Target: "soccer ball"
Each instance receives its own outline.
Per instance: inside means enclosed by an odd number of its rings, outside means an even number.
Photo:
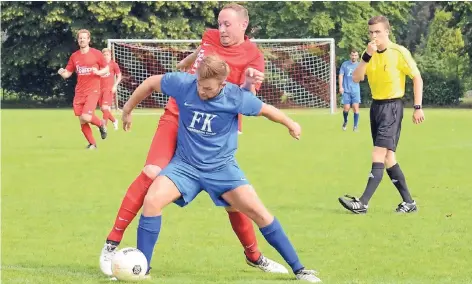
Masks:
[[[115,253],[112,259],[112,270],[113,276],[122,281],[135,281],[144,279],[148,268],[147,259],[141,251],[137,249],[128,247],[120,250]]]

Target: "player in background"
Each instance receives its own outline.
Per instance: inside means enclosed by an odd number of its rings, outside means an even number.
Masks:
[[[340,68],[339,75],[339,91],[342,96],[343,110],[343,116],[344,120],[343,123],[342,128],[345,132],[347,126],[348,118],[349,111],[352,105],[354,113],[354,121],[353,130],[356,131],[358,130],[359,115],[359,105],[361,101],[360,91],[360,87],[358,82],[354,82],[352,78],[353,73],[359,63],[358,61],[359,55],[357,51],[353,49],[350,53],[350,60],[343,62]]]
[[[117,87],[121,81],[122,77],[120,69],[117,63],[111,59],[111,50],[105,47],[102,51],[104,57],[109,68],[109,72],[101,77],[101,97],[99,101],[99,105],[103,113],[103,121],[106,128],[108,120],[112,122],[115,130],[118,130],[118,122],[111,113],[111,109],[113,98],[117,91]],[[114,79],[116,74],[116,80]]]
[[[368,21],[369,33],[371,40],[362,56],[362,61],[353,73],[353,82],[360,82],[366,74],[372,94],[373,101],[370,110],[371,133],[374,147],[372,153],[372,167],[364,193],[359,199],[351,196],[347,199],[340,197],[339,201],[344,207],[354,213],[366,213],[369,201],[382,180],[385,166],[388,175],[400,194],[403,200],[395,210],[400,213],[409,213],[417,211],[417,204],[412,198],[406,183],[405,177],[396,159],[395,154],[400,136],[404,105],[402,99],[405,93],[405,80],[407,75],[413,80],[414,100],[414,110],[412,119],[414,124],[420,124],[425,120],[422,108],[423,80],[420,73],[409,51],[404,47],[393,43],[389,40],[390,26],[388,19],[383,16],[375,16]]]
[[[111,231],[101,252],[100,259],[100,266],[103,273],[111,276],[111,259],[124,234],[127,227],[142,207],[144,198],[152,182],[158,175],[162,169],[166,167],[174,155],[176,147],[179,111],[174,99],[170,98],[163,114],[160,118],[156,132],[152,141],[144,167],[142,171],[129,187],[122,202]],[[263,55],[259,50],[256,45],[250,42],[245,33],[249,20],[247,11],[243,6],[235,4],[227,4],[220,12],[218,18],[219,30],[210,29],[203,34],[201,44],[196,51],[177,65],[179,69],[194,72],[204,57],[213,54],[217,54],[229,64],[231,70],[227,81],[238,85],[244,82],[244,73],[246,69],[253,68],[262,72],[264,68],[264,60]],[[247,216],[230,207],[226,208],[233,229],[244,249],[245,259],[248,265],[258,268],[265,272],[280,273],[288,273],[287,269],[282,265],[263,256],[259,249],[252,221]],[[254,94],[257,85],[251,89]]]
[[[321,282],[313,270],[306,270],[278,220],[266,209],[240,168],[234,155],[237,149],[238,113],[251,116],[263,116],[272,121],[286,126],[291,136],[299,140],[302,128],[281,111],[272,106],[265,104],[250,92],[251,86],[263,80],[263,73],[252,68],[245,69],[245,81],[241,88],[237,85],[225,82],[230,70],[228,64],[216,56],[206,56],[197,68],[196,75],[176,72],[153,76],[147,79],[136,89],[123,108],[123,126],[125,131],[129,130],[131,125],[131,112],[137,104],[150,95],[153,91],[162,92],[174,98],[180,111],[179,116],[178,140],[176,154],[167,167],[162,170],[149,189],[144,200],[144,204],[137,231],[137,247],[146,257],[150,268],[152,255],[160,232],[162,220],[162,209],[173,202],[183,207],[189,203],[204,189],[217,206],[232,206],[245,213],[258,225],[262,234],[291,267],[297,279],[312,282]]]
[[[82,131],[89,144],[86,148],[91,149],[96,149],[96,142],[89,124],[90,123],[98,127],[100,131],[102,140],[106,138],[107,134],[105,126],[99,118],[95,115],[95,111],[100,95],[100,76],[108,73],[109,69],[102,54],[99,50],[90,47],[90,32],[85,29],[80,29],[77,34],[77,38],[80,49],[72,54],[65,69],[60,67],[58,74],[65,79],[69,78],[75,70],[77,77],[77,82],[73,104],[74,114],[79,117]]]

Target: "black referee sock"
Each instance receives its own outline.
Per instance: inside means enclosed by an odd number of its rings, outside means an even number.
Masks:
[[[403,173],[398,163],[393,166],[392,167],[387,169],[387,172],[392,182],[395,186],[399,192],[404,202],[409,203],[413,203],[413,201],[407,186],[405,178]]]
[[[369,201],[375,192],[381,181],[383,176],[384,168],[384,163],[372,163],[372,169],[370,174],[369,177],[366,188],[364,192],[360,198],[360,200],[362,204],[367,205]]]

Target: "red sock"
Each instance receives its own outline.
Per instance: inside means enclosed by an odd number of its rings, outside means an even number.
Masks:
[[[143,204],[146,194],[153,181],[152,179],[142,172],[140,174],[133,182],[129,187],[119,209],[113,228],[107,238],[109,240],[117,242],[121,242],[124,233],[128,226],[132,221],[135,217],[141,208]]]
[[[94,114],[93,113],[91,123],[96,126],[99,127],[103,124],[102,123],[100,119]]]
[[[87,123],[83,124],[81,124],[81,129],[85,137],[90,144],[95,145],[96,145],[96,143],[91,129],[89,124]]]
[[[114,117],[110,111],[111,110],[103,110],[104,116],[103,114],[103,119],[106,121],[108,119],[113,122],[115,122],[115,118]]]
[[[258,260],[261,255],[257,245],[257,241],[253,225],[251,220],[247,216],[240,212],[228,212],[229,218],[233,229],[239,239],[245,250],[245,254],[249,260],[254,262]]]

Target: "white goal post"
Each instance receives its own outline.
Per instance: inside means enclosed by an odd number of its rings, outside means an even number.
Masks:
[[[252,39],[264,55],[265,63],[265,79],[256,95],[263,101],[282,109],[325,108],[329,108],[331,113],[335,113],[336,107],[336,84],[335,43],[333,38],[320,38],[318,39]],[[197,48],[202,40],[161,40],[139,39],[108,39],[108,47],[112,52],[112,57],[119,66],[122,73],[122,80],[118,87],[115,99],[115,108],[120,109],[140,83],[150,76],[175,71],[177,63]],[[137,107],[142,108],[163,108],[169,97],[161,93],[154,93]]]

